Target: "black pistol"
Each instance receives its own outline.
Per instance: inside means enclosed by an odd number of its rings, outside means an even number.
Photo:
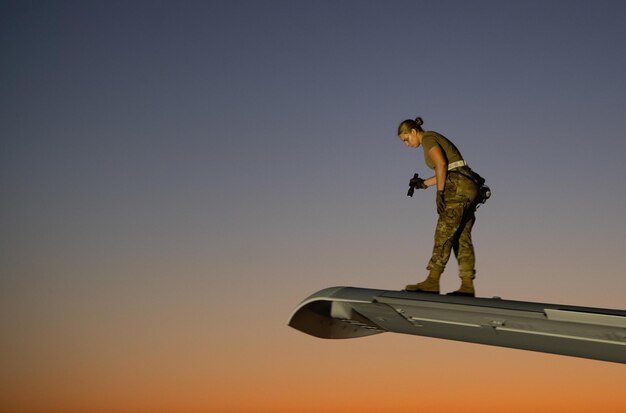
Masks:
[[[426,188],[426,185],[424,184],[424,180],[420,178],[419,177],[418,173],[415,173],[412,179],[410,180],[409,185],[409,189],[407,193],[407,196],[412,197],[414,193],[415,188],[422,189]]]

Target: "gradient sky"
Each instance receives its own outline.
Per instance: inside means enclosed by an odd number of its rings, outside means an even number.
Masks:
[[[577,412],[621,412],[626,402],[626,366],[619,364],[388,333],[346,342],[315,339],[285,325],[296,305],[311,293],[336,284],[396,290],[425,277],[436,217],[433,191],[405,197],[409,177],[428,174],[421,152],[405,148],[395,135],[399,121],[422,115],[426,128],[438,131],[455,142],[473,168],[487,178],[494,197],[479,210],[475,232],[478,295],[518,300],[625,309],[626,180],[626,2],[612,1],[0,1],[0,410],[15,412],[273,412]],[[456,263],[451,261],[441,283],[444,292],[457,288]]]

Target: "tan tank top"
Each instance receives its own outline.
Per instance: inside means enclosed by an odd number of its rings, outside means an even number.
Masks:
[[[422,145],[426,164],[430,169],[434,169],[434,164],[428,155],[428,151],[436,145],[438,145],[442,150],[448,164],[458,161],[463,160],[463,158],[460,152],[452,142],[439,133],[432,131],[425,131],[422,140]]]

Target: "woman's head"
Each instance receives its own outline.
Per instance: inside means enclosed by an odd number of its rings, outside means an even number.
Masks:
[[[423,130],[420,125],[423,125],[423,121],[421,117],[418,117],[413,120],[414,119],[409,119],[405,120],[399,125],[398,130],[398,135],[402,134],[403,133],[410,133],[412,129],[414,129],[418,132],[423,131]]]
[[[409,119],[403,121],[398,127],[398,136],[407,146],[412,147],[418,147],[420,141],[417,135],[424,131],[421,127],[423,121],[421,117],[417,117],[415,120]]]

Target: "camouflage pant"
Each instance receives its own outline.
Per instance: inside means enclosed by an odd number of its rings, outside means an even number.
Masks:
[[[477,185],[468,177],[458,172],[450,171],[447,176],[444,195],[446,205],[445,209],[439,216],[435,232],[433,253],[427,268],[432,271],[443,272],[453,250],[458,262],[460,276],[474,278],[475,274],[475,257],[471,234],[472,228],[475,222],[475,212],[478,189]]]

